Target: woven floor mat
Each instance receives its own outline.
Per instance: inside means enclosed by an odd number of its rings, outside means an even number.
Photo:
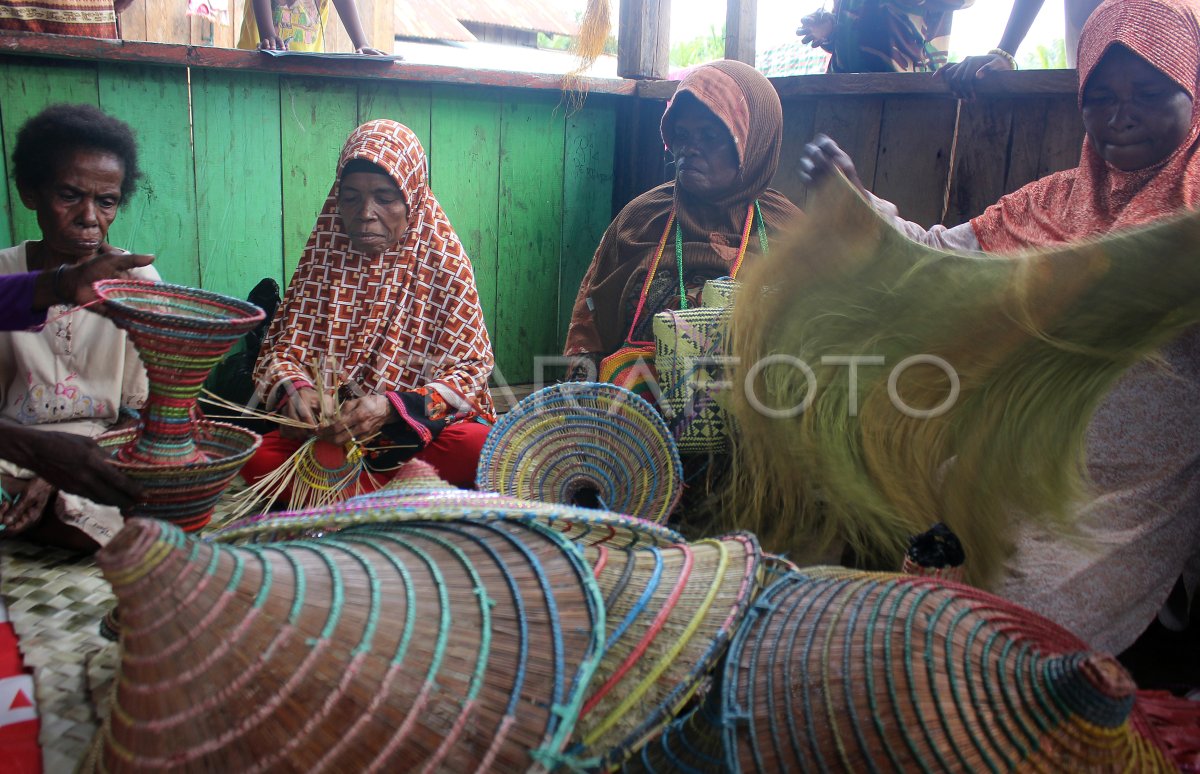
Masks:
[[[16,540],[0,541],[0,589],[18,637],[25,664],[33,669],[41,726],[39,738],[46,773],[72,772],[87,750],[99,721],[92,696],[103,695],[111,683],[115,658],[103,655],[115,646],[99,634],[99,622],[115,602],[111,589],[91,558]]]

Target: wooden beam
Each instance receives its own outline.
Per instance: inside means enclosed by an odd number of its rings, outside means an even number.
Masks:
[[[931,95],[953,99],[953,95],[942,81],[929,73],[846,73],[794,76],[770,79],[781,98],[813,96]],[[1077,72],[1073,70],[1000,71],[978,84],[977,91],[984,95],[1004,94],[1018,96],[1041,95],[1074,95],[1078,89]],[[637,83],[637,96],[644,99],[669,100],[678,85],[677,81]]]
[[[34,56],[88,62],[126,62],[198,68],[224,68],[302,76],[324,76],[360,79],[489,86],[562,91],[562,76],[416,64],[372,57],[349,55],[332,58],[294,54],[274,57],[262,52],[201,46],[193,46],[0,31],[0,62],[12,61],[10,56]],[[612,78],[586,78],[583,86],[588,94],[634,95],[636,83]]]
[[[755,66],[756,48],[757,0],[728,0],[727,5],[725,40],[725,59],[741,61],[751,66]]]
[[[644,79],[662,79],[667,76],[669,69],[670,0],[620,0],[620,8],[618,34],[618,75],[623,78]]]

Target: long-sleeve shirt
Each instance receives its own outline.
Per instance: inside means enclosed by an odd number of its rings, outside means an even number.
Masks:
[[[46,321],[46,310],[34,310],[33,305],[35,286],[39,272],[30,272],[0,276],[0,330],[17,331],[39,326]]]

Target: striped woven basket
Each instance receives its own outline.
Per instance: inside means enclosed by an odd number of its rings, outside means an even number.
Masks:
[[[471,519],[481,521],[505,520],[545,526],[582,545],[604,544],[616,547],[651,545],[669,545],[684,541],[681,535],[663,525],[628,516],[590,509],[528,501],[502,495],[457,489],[439,478],[432,467],[420,460],[412,460],[404,465],[389,484],[377,491],[324,507],[286,513],[268,513],[238,519],[212,532],[209,536],[216,541],[266,543],[298,538],[319,536],[357,525],[405,522],[415,520]]]
[[[364,771],[522,771],[553,766],[572,729],[602,645],[602,597],[575,546],[549,530],[506,522],[388,525],[347,531],[326,539],[257,547],[234,547],[198,542],[163,522],[135,519],[96,556],[118,599],[122,617],[120,677],[115,681],[111,712],[96,737],[82,771]]]
[[[625,550],[591,547],[586,553],[605,599],[607,615],[607,639],[601,664],[591,684],[569,752],[577,766],[611,769],[636,752],[668,724],[705,679],[726,648],[758,588],[761,553],[754,537],[745,532],[714,539],[668,547]]]
[[[146,369],[150,394],[144,407],[138,433],[115,454],[120,462],[178,466],[209,459],[193,440],[192,421],[199,392],[211,369],[217,365],[237,340],[264,319],[264,311],[248,302],[193,288],[141,280],[106,280],[95,283],[95,291],[105,305],[106,315],[128,335]]]
[[[730,417],[720,402],[728,391],[723,357],[728,356],[727,335],[731,308],[700,308],[657,313],[652,321],[656,344],[656,363],[662,395],[659,404],[678,448],[684,453],[724,452],[728,445]]]
[[[729,278],[720,278],[706,281],[701,291],[701,306],[711,308],[727,307],[733,304],[734,295],[741,283]]]
[[[727,771],[976,771],[1027,770],[1152,771],[1172,769],[1162,752],[1138,732],[1130,721],[1137,687],[1113,658],[1086,652],[1079,640],[1050,622],[997,597],[966,586],[912,576],[864,573],[837,568],[814,568],[778,581],[762,595],[731,645],[723,675],[720,718]]]
[[[201,420],[193,423],[195,447],[202,457],[191,462],[175,464],[153,463],[121,460],[118,455],[137,441],[138,428],[128,428],[103,434],[96,439],[99,446],[114,453],[114,464],[143,486],[142,500],[132,508],[131,515],[158,518],[175,524],[186,531],[198,531],[209,522],[216,504],[244,464],[259,446],[261,439],[256,433],[230,424]]]
[[[629,391],[611,384],[571,382],[547,387],[523,399],[493,427],[483,447],[477,474],[478,489],[544,502],[576,505],[593,497],[601,509],[660,522],[665,520],[682,495],[682,470],[678,452],[659,414],[645,401]]]

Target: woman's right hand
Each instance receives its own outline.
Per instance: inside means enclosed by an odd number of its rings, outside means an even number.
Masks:
[[[314,434],[318,421],[320,399],[317,391],[310,387],[301,387],[294,390],[289,391],[289,397],[280,408],[280,413],[289,418],[310,425],[312,428],[300,428],[281,424],[279,432],[281,437],[286,438],[306,439]]]
[[[866,190],[860,180],[852,160],[828,135],[818,134],[811,143],[804,145],[798,165],[799,173],[803,182],[811,186],[818,185],[826,179],[836,170],[841,171],[853,185],[865,194]]]

